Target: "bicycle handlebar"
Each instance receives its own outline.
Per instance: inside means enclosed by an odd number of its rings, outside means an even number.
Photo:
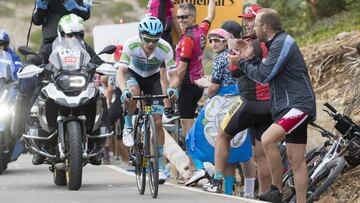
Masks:
[[[337,110],[332,106],[328,103],[325,103],[324,106],[325,106],[334,113],[337,113]]]
[[[141,96],[132,96],[132,99],[136,100],[140,100],[153,99],[161,99],[168,98],[168,96],[166,95],[145,95]]]

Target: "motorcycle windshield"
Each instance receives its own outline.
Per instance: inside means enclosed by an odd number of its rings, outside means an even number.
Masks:
[[[11,57],[6,51],[2,50],[0,52],[0,79],[11,80],[13,79],[12,74],[13,69],[14,71],[14,65]]]
[[[84,46],[81,41],[75,38],[57,38],[53,43],[52,48],[52,52],[49,58],[49,61],[55,68],[67,71],[71,71],[83,68],[90,62],[91,58],[90,56],[85,49]]]

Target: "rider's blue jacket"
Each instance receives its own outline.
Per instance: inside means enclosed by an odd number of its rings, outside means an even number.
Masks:
[[[22,65],[20,58],[11,48],[7,48],[5,51],[10,54],[11,57],[14,65],[13,76],[14,80],[18,80],[17,73],[20,68]]]

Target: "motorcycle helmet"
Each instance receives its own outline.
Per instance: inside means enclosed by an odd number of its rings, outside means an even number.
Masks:
[[[138,29],[141,34],[145,34],[153,36],[158,36],[162,34],[163,30],[163,26],[161,22],[158,18],[151,16],[147,16],[141,20],[138,26]]]
[[[8,34],[5,30],[1,29],[0,30],[0,44],[1,44],[5,45],[5,49],[7,49],[9,45],[10,41],[10,38]]]
[[[80,17],[74,14],[67,14],[69,15],[65,15],[59,20],[58,27],[58,33],[61,37],[65,37],[65,35],[72,37],[74,35],[77,37],[84,38],[84,31],[85,29],[84,20]]]

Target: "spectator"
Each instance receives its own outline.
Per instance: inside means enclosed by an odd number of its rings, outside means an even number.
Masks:
[[[255,18],[254,28],[257,36],[260,42],[265,42],[269,51],[266,60],[257,64],[251,63],[246,59],[255,53],[246,41],[242,41],[244,49],[240,50],[234,50],[234,55],[228,55],[230,64],[236,66],[250,78],[256,81],[270,84],[271,102],[271,112],[274,122],[264,133],[261,139],[271,171],[272,179],[272,184],[270,189],[267,193],[260,195],[260,199],[265,201],[278,202],[282,202],[282,178],[281,157],[277,145],[279,141],[285,139],[288,156],[291,167],[294,174],[296,193],[296,202],[302,203],[306,201],[308,177],[304,156],[307,139],[307,123],[316,117],[316,109],[315,96],[310,81],[306,65],[300,50],[294,40],[290,35],[283,31],[279,14],[275,10],[269,9],[262,9]]]
[[[199,87],[195,84],[195,80],[200,79],[203,75],[202,57],[205,46],[207,33],[215,16],[215,0],[209,0],[208,11],[207,16],[200,25],[196,25],[196,9],[194,5],[190,3],[183,3],[178,6],[177,15],[177,20],[181,29],[182,34],[176,47],[176,65],[178,70],[179,80],[181,83],[178,102],[179,106],[179,112],[181,120],[183,136],[185,136],[193,124],[198,101],[202,98],[203,89]]]

